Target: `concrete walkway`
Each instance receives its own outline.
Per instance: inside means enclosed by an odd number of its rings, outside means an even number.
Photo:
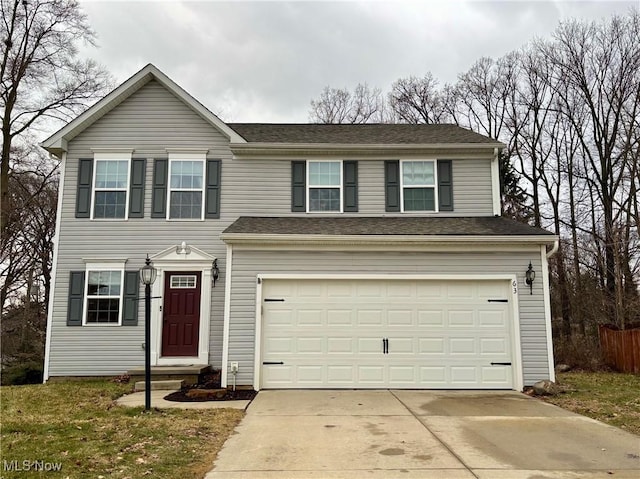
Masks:
[[[163,398],[174,391],[170,390],[151,390],[151,407],[156,408],[205,409],[225,408],[244,409],[249,405],[250,401],[246,400],[222,401],[183,402],[168,401]],[[120,397],[115,402],[119,405],[129,407],[144,407],[145,403],[145,391],[130,394]]]
[[[206,479],[341,478],[438,478],[448,479],[601,478],[640,478],[640,437],[515,392],[441,391],[262,391],[248,408],[247,414],[219,454],[214,469],[206,475]]]

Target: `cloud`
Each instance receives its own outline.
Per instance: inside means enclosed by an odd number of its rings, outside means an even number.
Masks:
[[[423,76],[428,70],[443,83],[452,82],[481,56],[497,57],[520,47],[535,36],[548,36],[559,20],[571,16],[598,20],[615,12],[624,13],[634,2],[466,2],[371,1],[363,2],[82,2],[91,24],[98,34],[101,48],[85,52],[105,65],[121,82],[149,62],[153,63],[189,92],[227,121],[306,122],[310,100],[317,97],[324,86],[353,88],[360,81],[387,90],[394,80],[410,75]]]

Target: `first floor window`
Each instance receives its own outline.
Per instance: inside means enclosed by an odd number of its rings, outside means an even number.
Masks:
[[[402,161],[402,175],[403,211],[435,211],[436,207],[436,182],[435,161]]]
[[[89,270],[87,273],[86,318],[86,324],[119,324],[121,315],[123,270],[93,271]]]
[[[176,219],[202,219],[203,215],[203,207],[204,193],[203,189],[204,181],[204,162],[199,160],[172,160],[170,166],[169,218]]]
[[[342,208],[341,200],[342,196],[341,192],[342,188],[342,169],[340,161],[308,161],[308,207],[310,212],[340,212]]]
[[[126,217],[128,184],[129,180],[129,160],[104,160],[100,159],[95,161],[94,201],[93,214],[93,218],[102,218],[121,219]]]

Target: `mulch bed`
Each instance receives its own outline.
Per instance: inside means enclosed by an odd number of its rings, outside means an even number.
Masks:
[[[222,389],[220,386],[220,372],[218,371],[211,374],[204,375],[198,384],[185,386],[178,391],[171,393],[164,397],[165,400],[179,402],[225,401],[234,400],[252,400],[258,393],[251,389],[237,389],[234,391],[230,389]]]

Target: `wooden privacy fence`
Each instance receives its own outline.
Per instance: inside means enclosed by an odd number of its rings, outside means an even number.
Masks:
[[[606,364],[621,372],[640,374],[640,329],[616,330],[604,325],[599,325],[599,334],[602,353]]]

